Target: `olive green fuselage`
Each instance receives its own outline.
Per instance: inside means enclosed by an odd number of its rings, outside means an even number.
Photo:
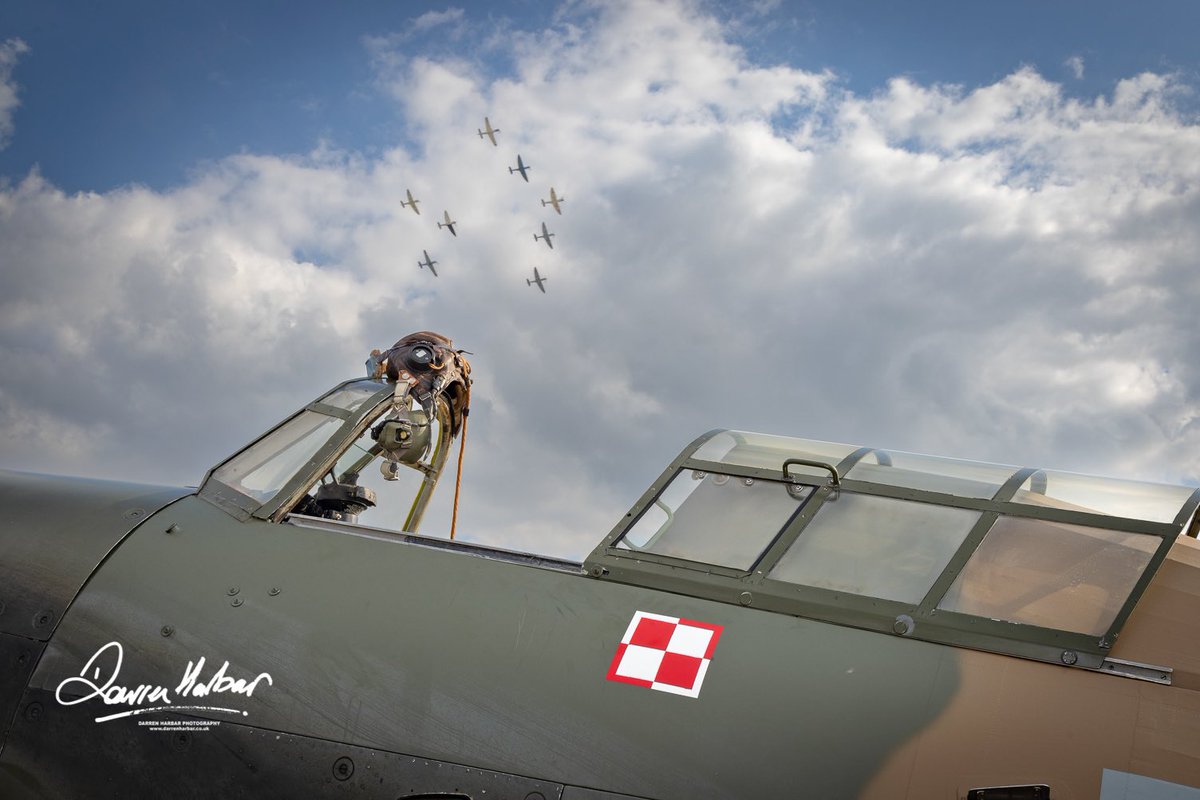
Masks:
[[[966,798],[973,787],[1050,786],[1054,800],[1135,796],[1192,799],[1200,780],[1195,720],[1200,717],[1200,661],[1192,655],[1191,610],[1199,606],[1200,545],[1180,540],[1128,625],[1129,655],[1174,664],[1174,675],[1130,677],[923,640],[902,631],[873,630],[687,594],[695,578],[651,586],[652,571],[628,583],[594,566],[302,516],[276,522],[233,512],[186,490],[4,473],[0,478],[0,721],[0,798],[176,797],[586,800],[783,797],[852,798]],[[719,631],[695,697],[613,677],[619,654],[639,612]]]
[[[390,754],[503,773],[544,783],[547,798],[576,787],[654,798],[773,796],[783,786],[807,787],[814,797],[854,797],[891,753],[939,713],[956,689],[956,658],[951,648],[594,579],[575,565],[320,521],[278,524],[252,519],[243,522],[193,495],[178,501],[141,523],[95,571],[53,633],[21,699],[0,763],[5,795],[64,796],[120,781],[131,794],[186,775],[179,795],[211,796],[213,785],[254,797],[349,784],[395,799],[411,787],[376,785]],[[619,642],[637,610],[724,626],[699,697],[687,697],[606,679]],[[150,714],[99,722],[94,719],[140,706],[157,686],[174,704],[230,707],[235,713],[190,709],[183,714],[221,723],[180,739],[138,725]],[[147,687],[138,703],[106,703],[100,697],[64,706],[92,691],[79,680],[61,687],[110,642],[119,642],[123,660],[111,687]],[[226,686],[258,680],[250,695],[230,689],[198,698],[187,691],[209,684],[225,662]],[[264,785],[274,760],[293,765],[288,785]],[[353,775],[343,782],[332,771],[342,751],[358,755]],[[97,688],[112,675],[112,648],[93,664]],[[459,775],[445,785],[418,785],[420,791],[453,791]],[[291,734],[283,739],[251,735],[255,730]],[[122,753],[117,766],[103,766],[114,751]],[[362,763],[372,757],[381,761],[374,773]],[[193,783],[199,774],[220,782]]]

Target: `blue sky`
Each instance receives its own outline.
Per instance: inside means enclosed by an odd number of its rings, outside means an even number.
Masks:
[[[581,10],[534,2],[439,4],[390,0],[176,3],[124,0],[101,4],[55,0],[16,0],[0,13],[0,39],[19,38],[29,46],[17,74],[21,97],[19,133],[0,154],[0,174],[17,180],[36,164],[43,175],[65,189],[103,191],[134,182],[161,189],[184,182],[200,163],[238,152],[305,153],[322,141],[353,150],[376,153],[406,140],[404,115],[382,95],[364,43],[368,37],[409,33],[402,46],[410,54],[449,54],[476,60],[497,75],[509,66],[487,39],[496,30],[532,31],[564,23]],[[989,84],[1028,64],[1076,97],[1108,94],[1117,80],[1143,72],[1180,73],[1194,86],[1200,65],[1193,33],[1200,28],[1200,5],[1184,2],[1060,2],[968,3],[949,1],[912,3],[850,2],[719,3],[699,7],[735,23],[729,39],[744,45],[748,59],[760,64],[785,63],[810,71],[833,70],[844,87],[861,95],[877,91],[899,74],[923,83],[950,83],[973,87]],[[412,31],[418,17],[460,9],[469,26]],[[1079,58],[1080,78],[1068,61]]]
[[[437,5],[406,3],[72,3],[17,0],[0,14],[0,467],[185,484],[336,382],[357,375],[367,353],[415,330],[440,330],[471,353],[476,383],[459,527],[471,538],[573,558],[586,554],[682,447],[705,430],[726,427],[996,462],[1195,485],[1200,479],[1200,268],[1200,137],[1195,4],[1004,3],[704,3],[685,0]],[[502,131],[495,148],[474,134],[486,114]],[[566,199],[560,217],[539,204],[552,186]],[[532,168],[528,184],[508,173],[519,153]],[[457,238],[433,225],[443,210],[456,216]],[[556,235],[553,252],[532,237],[544,221]],[[399,206],[409,189],[423,201],[421,217]],[[525,284],[535,266],[548,280],[545,296]],[[416,265],[425,249],[439,263],[437,278]],[[425,526],[438,531],[449,514],[434,507]]]

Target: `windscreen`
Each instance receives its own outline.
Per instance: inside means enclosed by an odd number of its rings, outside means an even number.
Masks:
[[[269,500],[303,467],[310,461],[320,448],[343,423],[341,419],[307,410],[299,413],[262,439],[222,465],[213,475],[213,479],[261,502]]]

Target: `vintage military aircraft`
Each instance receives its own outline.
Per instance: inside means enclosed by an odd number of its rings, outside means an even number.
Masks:
[[[406,189],[407,201],[401,201],[402,208],[407,206],[411,208],[418,216],[420,213],[418,206],[419,200],[415,198],[410,190]]]
[[[549,232],[546,224],[544,221],[541,226],[542,230],[542,234],[533,234],[535,242],[540,239],[545,241],[545,242],[549,248],[553,249],[553,245],[551,238],[556,234]]]
[[[591,800],[734,798],[1189,800],[1200,796],[1200,551],[1195,538],[1200,490],[726,430],[708,432],[684,448],[582,563],[415,533],[466,412],[470,370],[445,338],[414,333],[386,352],[384,378],[341,382],[210,471],[196,490],[4,472],[0,479],[0,798],[168,797]]]
[[[423,249],[424,261],[418,260],[418,264],[419,268],[423,268],[427,267],[433,274],[436,278],[438,276],[434,265],[438,263],[434,260],[432,260],[427,251]]]
[[[448,229],[450,233],[456,237],[457,235],[454,227],[457,223],[450,218],[448,211],[444,211],[444,222],[438,222],[437,224],[439,229],[444,228]]]
[[[542,293],[545,293],[544,282],[549,279],[540,275],[538,269],[534,267],[534,279],[527,279],[527,285],[536,285]]]
[[[543,207],[549,205],[553,207],[556,212],[561,215],[560,203],[565,202],[566,198],[557,196],[554,187],[550,187],[550,198],[540,200]]]
[[[519,173],[527,183],[529,180],[526,172],[532,168],[523,163],[522,157],[518,154],[517,167],[508,167],[510,174]]]
[[[495,134],[501,131],[497,128],[493,129],[489,119],[485,116],[485,129],[477,129],[478,134],[481,139],[486,135],[493,145],[497,145]]]

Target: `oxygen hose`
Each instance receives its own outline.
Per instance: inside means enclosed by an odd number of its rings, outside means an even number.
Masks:
[[[457,466],[456,483],[452,514],[452,522],[450,536],[451,541],[455,538],[458,507],[461,483],[462,466],[469,413],[470,393],[470,383],[468,378],[466,383],[464,407],[462,417],[462,428],[460,438],[460,451]],[[466,371],[469,376],[469,364]],[[464,363],[467,361],[462,359]]]

